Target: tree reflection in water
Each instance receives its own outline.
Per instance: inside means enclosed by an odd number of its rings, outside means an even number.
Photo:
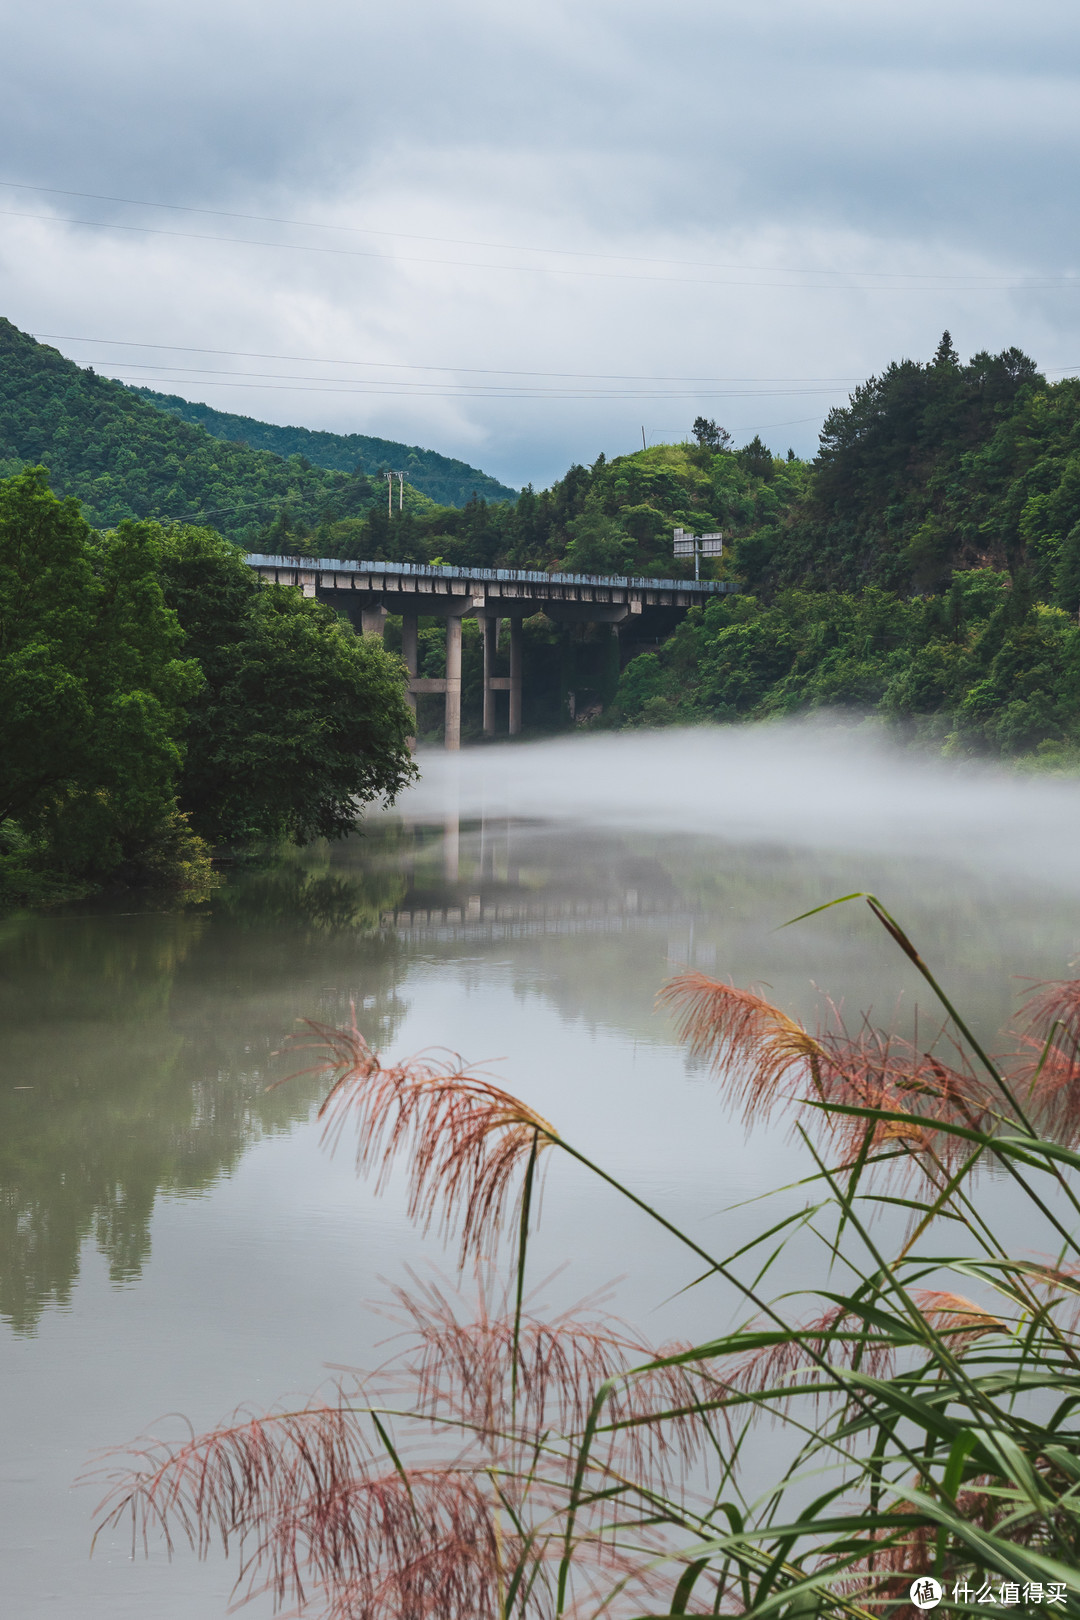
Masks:
[[[318,1088],[303,1082],[268,1090],[289,1068],[275,1053],[300,1011],[333,1018],[355,997],[359,1022],[376,1045],[391,1041],[405,1008],[396,995],[402,954],[395,935],[377,936],[378,919],[405,886],[396,872],[332,874],[328,862],[286,862],[261,872],[240,874],[216,895],[210,911],[68,913],[9,920],[0,933],[0,1069],[10,1081],[0,1092],[0,1313],[17,1332],[33,1332],[45,1307],[68,1302],[85,1242],[94,1241],[118,1284],[138,1276],[150,1252],[150,1220],[159,1193],[196,1197],[233,1169],[250,1143],[307,1116]],[[325,987],[340,984],[346,966],[350,987],[337,994]]]

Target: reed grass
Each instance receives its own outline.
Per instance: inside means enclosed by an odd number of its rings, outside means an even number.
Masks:
[[[929,1049],[863,1022],[850,1033],[835,1013],[812,1032],[754,991],[686,972],[661,992],[684,1038],[751,1122],[779,1113],[793,1120],[809,1159],[799,1203],[734,1254],[712,1253],[488,1077],[429,1062],[384,1064],[355,1028],[309,1030],[313,1062],[331,1081],[321,1113],[330,1141],[355,1132],[358,1169],[382,1181],[396,1163],[408,1166],[412,1216],[457,1239],[462,1270],[481,1279],[479,1307],[432,1282],[399,1290],[400,1352],[374,1376],[342,1376],[335,1401],[261,1415],[239,1414],[221,1429],[177,1444],[146,1438],[113,1457],[101,1525],[130,1521],[133,1537],[240,1549],[239,1599],[268,1591],[279,1606],[336,1620],[538,1620],[743,1614],[789,1620],[912,1615],[911,1580],[929,1574],[944,1586],[943,1612],[986,1615],[989,1606],[1080,1616],[1080,981],[1036,987],[1001,1058],[984,1050],[898,923],[872,895],[864,899],[940,1001],[942,1026]],[[650,1345],[595,1303],[552,1318],[535,1312],[526,1277],[539,1182],[553,1153],[565,1154],[654,1221],[697,1262],[699,1288],[721,1285],[741,1302],[732,1327],[709,1342]],[[993,1219],[1003,1182],[1025,1209],[1024,1253]],[[807,1286],[796,1295],[773,1292],[787,1246],[797,1241]],[[764,1492],[751,1486],[750,1455],[766,1425],[776,1466]]]

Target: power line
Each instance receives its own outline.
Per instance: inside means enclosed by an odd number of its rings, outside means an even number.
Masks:
[[[492,250],[521,252],[627,263],[681,265],[686,268],[733,270],[761,270],[796,275],[819,274],[914,280],[968,281],[975,280],[997,281],[1001,278],[979,276],[972,273],[952,275],[941,272],[931,273],[795,267],[748,264],[727,264],[716,262],[601,253],[591,250],[540,247],[529,245],[462,239],[311,221],[301,221],[278,216],[264,216],[142,199],[131,199],[0,180],[0,186],[41,194],[111,202],[129,206],[144,207],[259,223],[274,223],[302,229],[322,230],[448,245],[466,246]],[[52,216],[17,216],[35,218]]]
[[[546,276],[558,276],[661,284],[736,287],[759,287],[773,290],[855,292],[982,291],[1028,291],[1067,288],[1080,289],[1080,279],[1073,277],[1015,283],[986,279],[983,285],[945,283],[943,276],[927,277],[922,285],[868,287],[856,285],[779,282],[757,280],[737,281],[712,277],[686,277],[632,274],[628,275],[555,266],[511,265],[381,253],[371,250],[264,241],[260,239],[229,237],[207,233],[173,231],[165,228],[35,214],[13,210],[0,210],[0,215],[54,224],[197,241],[212,242],[282,251],[374,260],[387,264],[405,263]],[[830,272],[792,271],[787,274],[818,274]]]
[[[830,394],[834,391],[827,388],[728,390],[703,393],[699,390],[585,389],[528,388],[521,385],[464,384],[451,387],[423,382],[401,384],[401,380],[343,379],[339,382],[320,377],[223,371],[206,368],[173,367],[181,376],[136,378],[132,386],[165,382],[206,386],[226,386],[232,381],[237,386],[288,390],[290,385],[320,384],[318,391],[405,395],[418,398],[443,397],[594,399],[759,398]],[[116,367],[120,372],[157,371],[155,367],[127,365]]]
[[[672,382],[710,384],[733,383],[860,384],[868,380],[863,376],[817,377],[714,377],[672,375],[588,373],[455,366],[446,364],[427,365],[377,360],[358,360],[245,351],[222,350],[188,345],[181,346],[141,340],[104,339],[82,335],[38,333],[29,334],[39,341],[86,343],[102,346],[150,349],[174,353],[210,355],[214,357],[249,358],[296,363],[450,373],[462,375],[515,376],[601,381]],[[1080,365],[1042,367],[1044,374],[1080,371]],[[136,369],[132,362],[128,369]]]
[[[734,377],[658,376],[647,374],[606,374],[576,373],[416,364],[368,360],[346,360],[321,357],[286,355],[253,351],[235,351],[127,340],[104,339],[64,334],[33,333],[34,338],[63,342],[79,342],[118,347],[131,347],[235,358],[252,358],[287,362],[341,366],[370,366],[384,369],[450,372],[462,374],[567,378],[573,380],[706,383],[843,383],[864,381],[861,377],[787,378],[783,377],[757,378]]]
[[[773,393],[755,392],[647,392],[643,391],[558,393],[554,391],[483,392],[478,388],[472,391],[430,388],[421,393],[416,390],[387,384],[383,389],[334,383],[321,385],[231,381],[228,376],[217,378],[166,377],[142,377],[129,384],[122,376],[114,379],[130,387],[167,384],[191,387],[231,387],[256,391],[309,392],[371,396],[379,398],[400,397],[415,399],[487,399],[508,402],[516,399],[570,402],[657,400],[668,403],[678,399],[717,400],[776,397]],[[802,393],[827,393],[827,390],[801,390]],[[777,391],[781,397],[792,397],[789,391]]]

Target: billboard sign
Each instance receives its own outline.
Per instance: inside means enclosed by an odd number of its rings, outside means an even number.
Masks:
[[[698,537],[679,527],[674,529],[673,544],[673,555],[678,556],[690,556],[717,557],[722,555],[722,532],[710,532]]]

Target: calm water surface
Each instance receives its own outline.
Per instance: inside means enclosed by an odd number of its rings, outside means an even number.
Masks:
[[[869,917],[851,906],[776,933],[786,919],[849,890],[873,887],[901,915],[985,1031],[1007,1021],[1022,976],[1066,977],[1080,950],[1080,894],[1074,785],[1011,782],[891,759],[863,743],[775,732],[757,740],[714,734],[532,746],[427,762],[423,786],[352,842],[233,877],[206,906],[174,911],[136,903],[79,909],[0,923],[0,1398],[3,1402],[0,1613],[93,1620],[206,1620],[224,1613],[232,1578],[223,1561],[131,1559],[123,1535],[104,1536],[89,1559],[93,1490],[72,1488],[93,1454],[178,1411],[205,1427],[246,1401],[259,1406],[318,1387],[329,1365],[369,1362],[390,1330],[375,1306],[405,1265],[451,1267],[452,1257],[408,1225],[398,1185],[380,1197],[319,1146],[312,1081],[267,1088],[298,1065],[279,1050],[300,1019],[345,1020],[352,1001],[368,1039],[397,1054],[440,1044],[490,1066],[582,1147],[704,1239],[731,1248],[760,1216],[732,1206],[806,1169],[781,1125],[746,1138],[706,1076],[689,1068],[652,1000],[668,973],[688,962],[743,982],[764,980],[782,1003],[811,1018],[826,990],[885,1019],[910,1016],[919,995],[910,973]],[[693,1272],[670,1244],[572,1166],[554,1163],[547,1183],[536,1275],[570,1264],[548,1287],[551,1300],[571,1298],[621,1276],[617,1306],[651,1335],[715,1329],[719,1304],[699,1291],[661,1314],[659,1307]]]

